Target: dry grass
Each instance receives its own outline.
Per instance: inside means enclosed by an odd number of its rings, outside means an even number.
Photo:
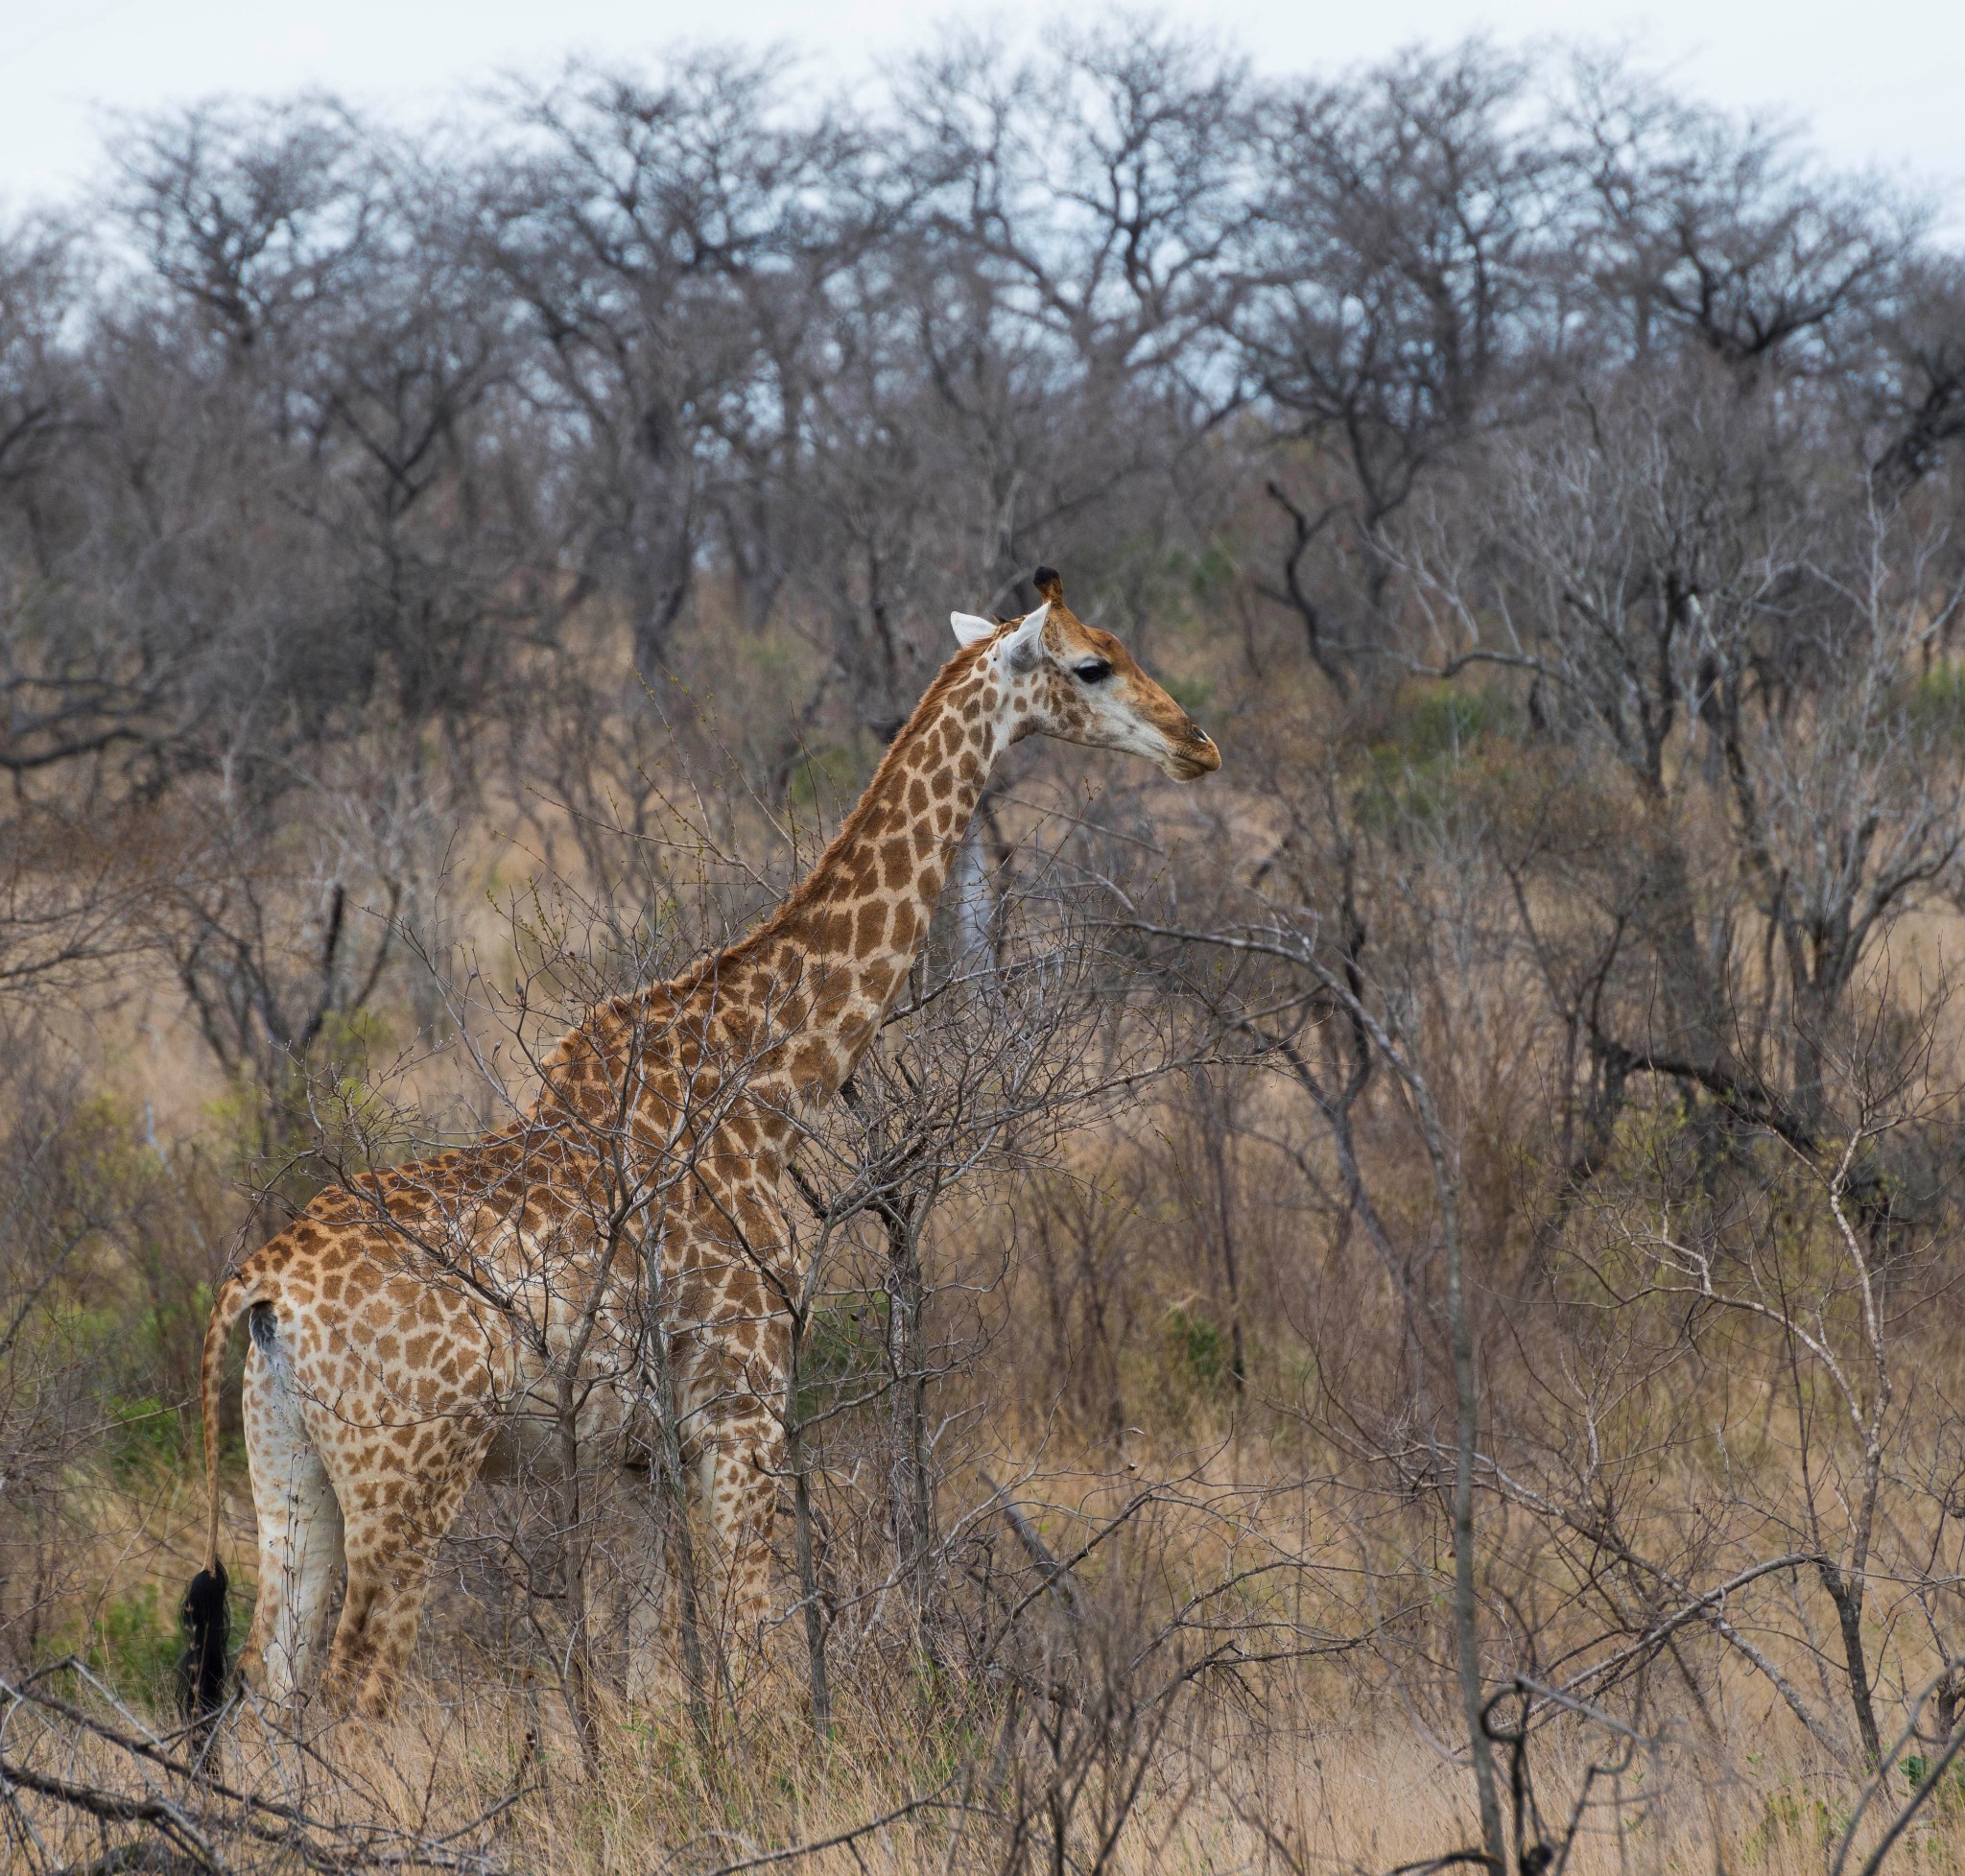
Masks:
[[[1017,1785],[932,1751],[938,1730],[917,1700],[846,1701],[828,1741],[816,1741],[793,1701],[759,1699],[705,1750],[678,1712],[609,1716],[598,1767],[586,1771],[550,1699],[478,1693],[449,1698],[423,1685],[388,1722],[345,1722],[296,1743],[268,1741],[249,1718],[228,1735],[219,1774],[227,1788],[310,1817],[314,1845],[361,1840],[388,1859],[442,1852],[550,1876],[727,1868],[810,1845],[795,1866],[828,1873],[1004,1868],[1016,1840]],[[1117,1871],[1389,1870],[1478,1840],[1468,1783],[1415,1718],[1333,1711],[1303,1729],[1245,1728],[1228,1717],[1162,1745],[1120,1842],[1101,1861],[1096,1789],[1087,1789],[1070,1830],[1071,1866]],[[1616,1772],[1588,1779],[1589,1802],[1575,1810],[1592,1760],[1611,1757],[1602,1735],[1554,1728],[1534,1753],[1535,1795],[1546,1827],[1578,1826],[1567,1868],[1585,1876],[1704,1868],[1813,1876],[1837,1848],[1857,1795],[1848,1783],[1805,1761],[1762,1751],[1732,1758],[1670,1726]],[[127,1791],[139,1788],[128,1756],[69,1746],[53,1735],[10,1760]],[[1953,1799],[1918,1823],[1900,1853],[1929,1871],[1965,1866],[1965,1800]],[[77,1863],[100,1849],[101,1830],[43,1800],[26,1800],[54,1864]],[[1051,1866],[1051,1818],[1037,1806],[1022,1819],[1030,1865]],[[277,1866],[294,1849],[231,1840],[239,1866]],[[214,1822],[235,1812],[217,1805],[200,1815]]]
[[[678,1703],[636,1712],[604,1698],[597,1762],[585,1765],[549,1660],[537,1650],[496,1663],[486,1608],[456,1589],[432,1608],[415,1676],[388,1722],[306,1722],[298,1740],[271,1731],[249,1710],[225,1729],[218,1764],[225,1788],[310,1819],[305,1831],[255,1841],[240,1831],[238,1804],[207,1804],[125,1752],[17,1709],[4,1733],[7,1761],[118,1792],[177,1791],[239,1868],[296,1866],[360,1848],[376,1862],[433,1855],[561,1876],[736,1867],[813,1844],[791,1867],[846,1872],[1050,1867],[1060,1810],[1072,1867],[1115,1871],[1386,1871],[1478,1841],[1470,1778],[1451,1748],[1457,1730],[1444,1685],[1417,1690],[1356,1654],[1279,1664],[1196,1683],[1148,1742],[1110,1710],[1114,1683],[1086,1671],[1077,1719],[1003,1698],[1001,1689],[931,1673],[883,1636],[841,1647],[831,1732],[814,1737],[793,1634],[701,1739]],[[1568,1868],[1585,1876],[1705,1869],[1794,1876],[1822,1871],[1844,1837],[1860,1787],[1821,1756],[1758,1681],[1727,1673],[1703,1706],[1635,1715],[1641,1742],[1562,1719],[1538,1731],[1527,1764],[1540,1829],[1559,1839],[1577,1823]],[[169,1609],[180,1584],[166,1578],[192,1546],[195,1506],[161,1477],[126,1495],[103,1489],[90,1501],[92,1603],[71,1611],[70,1629],[100,1638],[106,1608]],[[1152,1577],[1173,1557],[1189,1582],[1224,1564],[1225,1505],[1248,1493],[1246,1452],[1235,1485],[1189,1473],[1116,1581]],[[107,1683],[62,1674],[47,1685],[125,1733],[175,1725],[163,1686],[143,1687],[139,1649],[97,1660],[128,1692],[119,1720]],[[53,1867],[80,1866],[127,1835],[48,1798],[20,1797]],[[1965,1781],[1915,1825],[1900,1854],[1931,1871],[1965,1866]],[[1109,1507],[1109,1479],[1048,1474],[1053,1534]],[[1294,1616],[1304,1630],[1355,1627],[1358,1609],[1338,1596]],[[1088,1613],[1089,1658],[1141,1609]],[[1866,1844],[1895,1806],[1882,1803],[1858,1839]],[[1899,1769],[1883,1794],[1898,1802],[1909,1787]]]

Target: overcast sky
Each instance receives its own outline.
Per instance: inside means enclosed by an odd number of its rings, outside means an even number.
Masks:
[[[314,85],[395,110],[427,114],[512,70],[538,77],[556,70],[570,54],[641,59],[681,40],[785,41],[804,51],[814,79],[849,80],[924,41],[941,20],[1004,20],[1023,37],[1060,18],[1093,17],[1097,9],[940,0],[332,0],[332,4],[282,4],[282,0],[0,0],[0,199],[12,206],[70,191],[99,160],[105,110],[157,107],[224,93],[280,94]],[[1948,227],[1965,227],[1965,5],[1955,0],[1647,0],[1630,7],[1552,0],[1175,0],[1155,10],[1166,19],[1214,28],[1269,71],[1334,71],[1419,40],[1442,45],[1481,30],[1509,44],[1551,35],[1628,41],[1694,94],[1738,108],[1781,112],[1804,121],[1823,152],[1844,165],[1881,168],[1938,195]]]

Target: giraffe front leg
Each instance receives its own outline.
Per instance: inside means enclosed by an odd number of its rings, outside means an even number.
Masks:
[[[784,1470],[784,1433],[776,1412],[753,1394],[733,1398],[721,1417],[706,1457],[708,1479],[707,1519],[712,1554],[707,1575],[712,1617],[718,1637],[736,1659],[748,1664],[762,1651],[765,1625],[770,1613],[770,1547],[779,1480]]]
[[[695,1595],[676,1599],[694,1608],[702,1667],[712,1683],[732,1671],[746,1673],[760,1663],[770,1606],[770,1543],[779,1481],[785,1470],[781,1409],[789,1368],[789,1331],[771,1311],[763,1285],[749,1272],[729,1271],[721,1299],[722,1319],[690,1336],[676,1351],[682,1453],[698,1499],[701,1541],[693,1554]]]

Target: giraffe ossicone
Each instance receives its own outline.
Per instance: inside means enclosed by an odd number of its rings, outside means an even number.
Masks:
[[[713,1550],[706,1607],[730,1637],[751,1644],[769,1606],[768,1564],[789,1343],[782,1301],[792,1281],[775,1222],[778,1182],[802,1123],[838,1092],[901,990],[992,766],[1006,748],[1032,732],[1144,755],[1179,780],[1218,769],[1217,747],[1113,637],[1071,613],[1055,571],[1040,567],[1037,609],[1008,624],[952,614],[960,650],[938,674],[814,870],[758,928],[680,975],[605,1003],[566,1035],[543,1064],[541,1091],[524,1116],[468,1148],[367,1175],[322,1193],[221,1286],[203,1340],[201,1404],[209,1504],[207,1559],[185,1601],[195,1702],[208,1709],[223,1679],[225,1576],[219,1554],[218,1423],[225,1351],[232,1325],[250,1313],[243,1413],[258,1530],[258,1597],[239,1673],[271,1700],[290,1701],[313,1677],[334,1579],[344,1563],[347,1585],[320,1684],[331,1704],[385,1710],[413,1651],[433,1556],[473,1481],[489,1465],[598,1454],[631,1477],[649,1463],[651,1389],[665,1375],[686,1456],[706,1493]]]

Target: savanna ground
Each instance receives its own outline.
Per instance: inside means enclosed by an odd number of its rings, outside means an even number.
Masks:
[[[0,1817],[12,1867],[1389,1869],[1464,1850],[1508,1868],[1783,1870],[1954,1862],[1965,1820],[1965,1423],[1954,956],[1965,880],[1965,681],[1958,656],[1965,278],[1916,205],[1590,57],[1529,64],[1477,46],[1330,83],[1267,84],[1158,28],[1118,21],[1029,66],[964,41],[891,80],[872,125],[721,56],[514,93],[462,132],[399,133],[319,102],[229,106],[129,129],[85,210],[14,218],[0,255]],[[948,609],[1024,610],[1040,558],[1217,734],[1222,773],[1186,793],[1112,758],[1025,745],[990,790],[907,1002],[801,1165],[786,1214],[810,1263],[769,1661],[631,1708],[567,1574],[582,1532],[548,1480],[482,1486],[443,1551],[410,1694],[389,1722],[231,1715],[198,1777],[175,1714],[178,1600],[202,1544],[195,1376],[205,1305],[227,1266],[341,1173],[467,1137],[529,1092],[534,1051],[605,995],[739,932],[809,864],[945,652]],[[236,1603],[249,1603],[252,1519],[234,1417],[222,1470]]]

